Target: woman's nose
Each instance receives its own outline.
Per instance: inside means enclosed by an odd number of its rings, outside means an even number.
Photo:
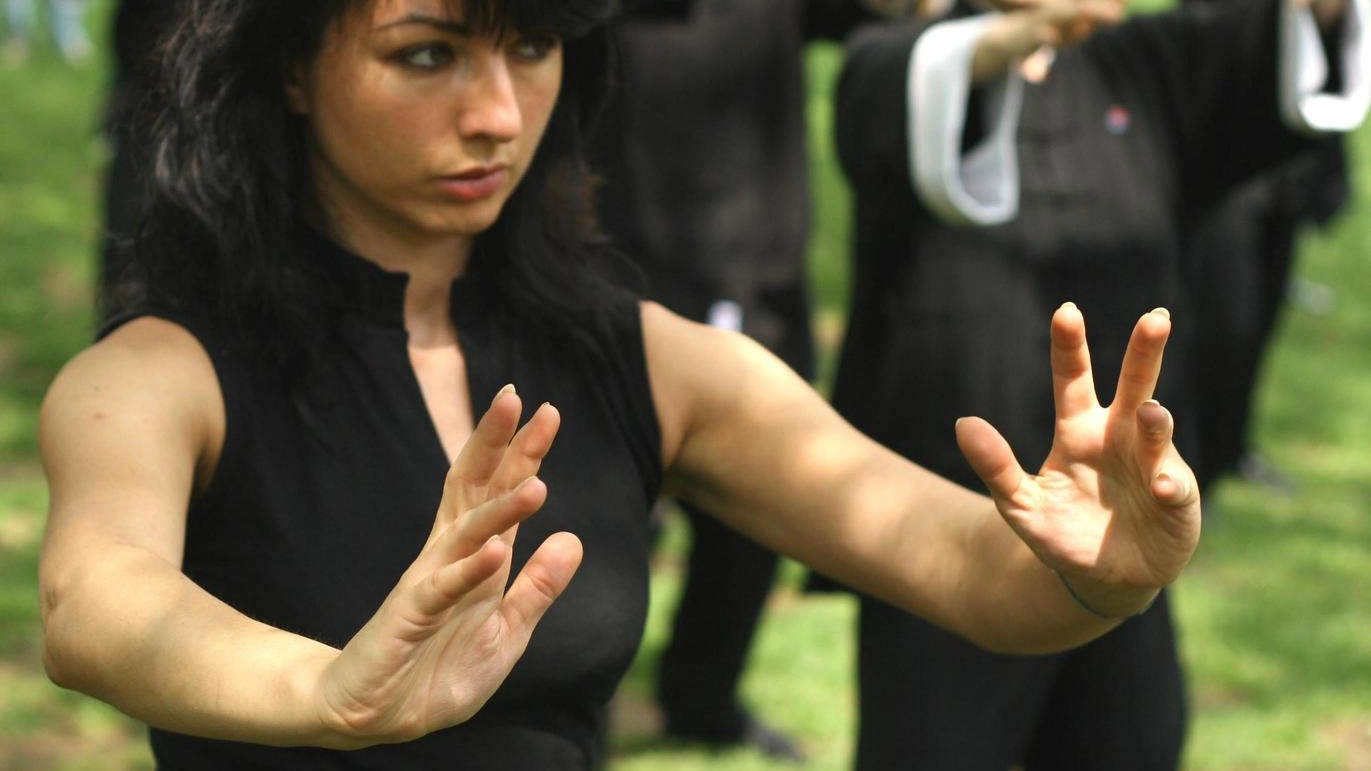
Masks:
[[[472,68],[470,79],[464,92],[457,128],[467,138],[485,137],[495,141],[509,141],[517,137],[522,129],[522,116],[517,91],[518,85],[502,52],[498,48],[485,56]]]

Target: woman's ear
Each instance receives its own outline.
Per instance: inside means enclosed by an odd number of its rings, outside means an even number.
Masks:
[[[298,63],[289,66],[284,74],[283,81],[284,92],[288,109],[295,115],[304,116],[309,114],[308,83],[308,73],[307,68],[304,64]]]

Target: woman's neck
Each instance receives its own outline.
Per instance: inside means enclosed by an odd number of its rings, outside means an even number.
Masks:
[[[388,271],[409,274],[405,297],[404,318],[412,347],[430,348],[456,343],[456,330],[450,315],[450,295],[453,281],[465,272],[469,264],[474,240],[468,236],[451,236],[435,237],[430,234],[406,236],[367,227],[343,227],[335,231],[344,246],[356,254]]]

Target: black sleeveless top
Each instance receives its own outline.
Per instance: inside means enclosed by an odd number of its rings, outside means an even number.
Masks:
[[[340,647],[368,620],[423,545],[432,525],[448,464],[408,357],[402,311],[407,275],[388,272],[329,243],[319,243],[319,260],[331,273],[334,339],[320,370],[327,374],[323,386],[296,390],[222,326],[190,315],[145,309],[134,315],[162,316],[187,328],[205,347],[217,371],[228,416],[223,450],[214,480],[189,507],[183,571],[197,584],[243,613],[277,627]],[[150,741],[161,769],[589,769],[597,765],[597,735],[604,708],[637,649],[646,615],[648,580],[648,517],[661,477],[659,430],[649,387],[638,305],[627,297],[615,302],[602,326],[563,336],[544,332],[518,318],[476,271],[453,282],[451,308],[467,363],[473,413],[478,419],[501,386],[513,382],[524,401],[526,419],[545,400],[562,411],[561,431],[539,474],[549,487],[548,503],[521,528],[516,546],[515,572],[550,533],[567,529],[580,537],[586,549],[583,564],[570,586],[537,627],[526,653],[488,704],[469,722],[410,743],[343,752],[306,748],[276,748],[195,738],[153,729]]]

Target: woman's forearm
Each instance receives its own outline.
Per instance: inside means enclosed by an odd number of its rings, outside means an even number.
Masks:
[[[899,607],[993,650],[1024,654],[1063,650],[1095,638],[1115,625],[1081,608],[1058,579],[1007,525],[988,497],[940,477],[861,436],[815,399],[784,400],[779,383],[747,409],[755,434],[781,435],[784,439],[750,453],[737,453],[707,475],[735,477],[724,497],[717,486],[689,486],[679,492],[737,529],[843,583]],[[1102,606],[1117,608],[1129,598],[1099,596],[1100,587],[1083,583]],[[1135,599],[1138,606],[1146,603],[1145,590]]]
[[[334,648],[251,620],[203,591],[165,560],[136,546],[91,540],[82,545],[65,545],[91,558],[66,560],[63,567],[44,562],[42,585],[45,666],[54,682],[111,703],[128,714],[158,728],[200,736],[273,745],[360,746],[335,726],[328,726],[318,703],[317,686],[322,672],[338,653]]]
[[[957,626],[967,638],[990,650],[1009,653],[1037,653],[1054,652],[1082,644],[1113,628],[1122,618],[1146,608],[1156,594],[1154,589],[1102,585],[1078,575],[1066,577],[1077,594],[1073,596],[1061,577],[1039,559],[1013,531],[987,499],[984,517],[968,534],[967,553],[976,555],[977,559],[963,563],[957,587],[960,600]]]
[[[837,578],[944,627],[989,650],[1025,654],[1060,651],[1094,639],[1117,624],[1088,612],[1072,597],[1054,571],[1047,567],[1006,523],[988,497],[955,484],[892,454],[866,468],[867,478],[851,488],[870,492],[845,501],[851,510],[843,517],[860,523],[861,549],[874,552],[834,568]],[[1151,596],[1148,590],[1105,586],[1073,576],[1084,598],[1123,615],[1145,606]]]

